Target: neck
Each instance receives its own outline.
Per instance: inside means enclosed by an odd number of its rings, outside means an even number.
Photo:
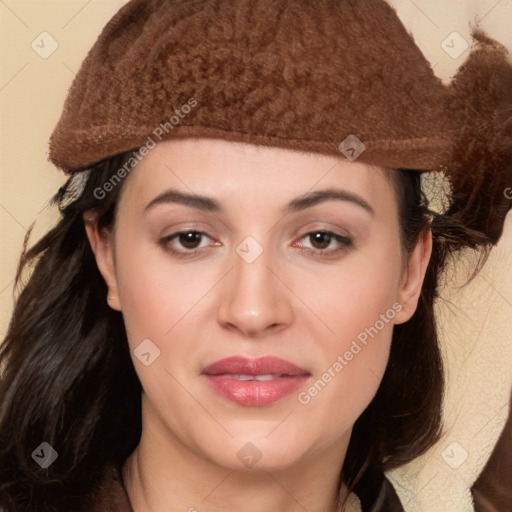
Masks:
[[[123,477],[128,495],[134,512],[174,512],[178,510],[190,512],[223,512],[227,510],[243,510],[247,512],[259,512],[273,510],[284,512],[303,512],[308,509],[323,512],[337,512],[341,510],[339,503],[346,495],[346,486],[340,487],[340,474],[350,433],[335,446],[302,459],[295,464],[279,469],[259,469],[255,467],[244,470],[222,467],[169,438],[169,433],[157,428],[143,430],[140,443],[127,460],[123,468]]]

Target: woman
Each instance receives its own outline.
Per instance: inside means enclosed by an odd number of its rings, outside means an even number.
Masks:
[[[110,21],[82,65],[50,142],[50,160],[71,177],[55,197],[63,215],[59,224],[21,258],[18,278],[30,263],[35,268],[17,302],[2,350],[0,486],[0,505],[10,511],[65,510],[173,511],[262,510],[404,510],[384,472],[410,461],[429,448],[441,436],[442,367],[433,310],[440,275],[449,255],[465,247],[477,249],[484,260],[489,248],[499,240],[511,201],[505,191],[512,180],[511,66],[503,48],[476,30],[474,50],[449,87],[442,85],[390,7],[382,1],[149,1],[133,0]],[[442,213],[429,209],[420,181],[423,172],[443,173],[452,189]]]

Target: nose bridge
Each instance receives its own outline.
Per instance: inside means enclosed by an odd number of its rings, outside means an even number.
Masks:
[[[290,322],[292,317],[291,305],[284,286],[274,274],[277,261],[268,237],[265,244],[260,244],[253,236],[248,236],[236,247],[231,256],[233,268],[226,285],[218,312],[219,320],[224,326],[232,329],[236,328],[246,335],[256,336],[270,329],[274,330]]]

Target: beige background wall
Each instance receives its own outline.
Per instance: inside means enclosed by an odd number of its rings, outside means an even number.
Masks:
[[[45,205],[63,181],[63,176],[47,162],[47,140],[59,116],[66,92],[83,59],[104,25],[125,1],[118,0],[0,0],[0,230],[0,334],[5,333],[12,310],[13,279],[25,232],[36,218],[36,233],[41,233],[49,226],[53,217]],[[448,365],[449,384],[446,401],[445,416],[448,432],[436,451],[430,453],[432,473],[425,476],[425,495],[440,479],[453,487],[453,472],[442,459],[442,450],[453,440],[460,442],[469,452],[468,461],[481,466],[505,419],[512,378],[512,215],[509,216],[504,237],[481,275],[461,293],[445,290],[449,301],[439,305],[443,334],[443,349]],[[407,28],[413,33],[417,44],[431,62],[437,75],[447,82],[467,55],[467,51],[455,59],[443,50],[442,43],[454,30],[469,42],[469,21],[478,21],[489,34],[512,50],[512,0],[390,0]],[[58,44],[56,51],[47,58],[40,56],[53,45]],[[458,479],[469,484],[472,476],[458,472]],[[416,510],[423,510],[418,503]]]

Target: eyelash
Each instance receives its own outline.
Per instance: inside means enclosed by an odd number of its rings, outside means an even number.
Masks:
[[[333,249],[317,249],[306,247],[302,247],[306,252],[315,256],[331,256],[347,250],[353,245],[353,241],[349,238],[328,230],[318,230],[310,231],[301,236],[299,240],[301,240],[315,234],[321,234],[330,236],[335,241],[339,243],[340,247]],[[194,249],[182,251],[177,250],[170,245],[170,242],[182,235],[193,233],[211,238],[204,231],[196,230],[183,230],[172,234],[159,240],[159,244],[172,254],[183,258],[192,257],[205,248]]]

